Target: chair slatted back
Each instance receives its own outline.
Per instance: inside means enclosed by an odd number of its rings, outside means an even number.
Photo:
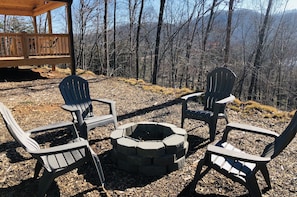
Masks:
[[[229,96],[232,92],[236,76],[234,72],[229,69],[225,67],[219,67],[217,68],[216,68],[207,75],[207,88],[205,93],[204,102],[204,110],[213,111],[214,106],[215,102],[219,100]],[[223,113],[225,109],[225,105],[224,105],[219,109],[219,113]]]
[[[59,85],[59,88],[65,102],[65,104],[69,105],[74,106],[78,109],[81,110],[83,118],[90,116],[93,116],[93,107],[91,101],[88,81],[76,75],[70,75],[63,79]]]
[[[262,154],[262,156],[274,158],[280,154],[293,139],[296,135],[297,131],[297,111],[296,111],[291,121],[283,132],[271,143],[266,146]]]
[[[31,153],[32,152],[35,150],[39,150],[40,148],[39,144],[36,141],[29,137],[29,135],[22,130],[15,120],[9,109],[2,103],[0,101],[0,111],[7,128],[13,138],[24,148],[29,152]]]

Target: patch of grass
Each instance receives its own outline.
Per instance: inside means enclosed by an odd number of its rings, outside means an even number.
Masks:
[[[148,91],[165,94],[166,95],[174,95],[177,97],[179,97],[186,94],[193,92],[193,91],[187,88],[181,88],[183,89],[175,88],[171,88],[163,87],[158,85],[154,85],[150,83],[148,83],[142,80],[138,80],[131,78],[128,79],[124,78],[119,78],[119,80],[121,80],[125,82],[135,86],[139,86],[143,89],[147,91]]]
[[[277,109],[271,106],[265,105],[263,105],[257,102],[253,101],[246,101],[248,102],[244,103],[245,107],[245,111],[251,111],[256,110],[261,112],[272,113],[277,113],[278,111]]]
[[[294,112],[288,112],[279,110],[276,108],[272,106],[266,105],[264,105],[258,102],[249,100],[251,101],[242,102],[238,99],[234,99],[236,100],[230,105],[229,106],[230,109],[236,111],[241,111],[248,114],[252,114],[256,112],[260,112],[262,114],[263,118],[267,118],[284,119],[292,117],[294,114]]]
[[[261,113],[263,117],[264,118],[268,118],[283,119],[290,118],[294,115],[295,111],[289,112],[279,110],[276,108],[272,106],[264,105],[255,101],[249,101],[243,102],[236,98],[228,107],[230,109],[237,112],[242,112],[248,114],[252,114],[256,112],[256,111]],[[187,88],[172,88],[162,87],[158,85],[154,85],[150,83],[148,83],[143,80],[137,80],[133,78],[119,78],[119,80],[123,81],[130,84],[131,85],[138,86],[147,91],[148,91],[165,94],[166,95],[175,95],[176,97],[180,97],[187,94],[192,93],[193,91]]]

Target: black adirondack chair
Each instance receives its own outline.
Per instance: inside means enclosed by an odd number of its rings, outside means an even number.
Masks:
[[[28,132],[24,132],[19,125],[18,125],[10,111],[4,104],[0,102],[0,111],[7,128],[13,138],[29,153],[37,160],[35,168],[34,178],[38,178],[42,168],[44,169],[42,175],[39,179],[39,184],[37,196],[44,196],[48,190],[51,184],[55,178],[64,174],[83,165],[87,162],[93,163],[96,169],[98,176],[99,181],[104,191],[104,183],[105,179],[99,158],[91,148],[87,140],[80,138],[73,123],[67,125],[66,123],[41,127],[38,129],[33,129]],[[63,126],[67,127],[74,131],[75,138],[66,144],[56,146],[47,148],[41,148],[39,144],[33,139],[30,136],[31,133],[36,133],[42,131],[52,130],[64,127]]]
[[[264,178],[269,190],[271,187],[271,183],[267,166],[268,163],[282,152],[293,139],[295,137],[297,130],[297,111],[286,128],[280,135],[273,131],[253,126],[245,124],[235,123],[231,123],[227,124],[222,140],[208,146],[205,156],[198,164],[196,173],[190,187],[192,192],[194,192],[197,182],[211,169],[215,170],[236,182],[238,182],[243,185],[248,189],[250,196],[255,197],[261,196],[261,192],[257,181],[256,174],[259,170],[264,177]],[[267,145],[264,149],[261,155],[255,155],[244,152],[227,141],[228,135],[232,130],[249,132],[266,136],[273,137],[276,139]],[[208,166],[203,173],[202,171],[203,166]]]
[[[63,109],[68,111],[72,113],[73,118],[73,122],[76,124],[78,129],[80,133],[80,136],[86,139],[88,138],[88,131],[97,127],[102,126],[113,123],[115,128],[117,128],[117,117],[116,113],[115,102],[111,100],[105,99],[91,99],[89,90],[89,86],[88,81],[76,75],[70,75],[63,79],[59,85],[59,88],[65,102],[65,103],[62,107]],[[95,102],[108,105],[110,110],[104,114],[100,115],[95,115],[93,111],[94,104]]]
[[[207,75],[207,87],[205,92],[200,92],[194,93],[181,97],[182,101],[182,106],[181,127],[184,127],[184,123],[185,119],[193,119],[203,121],[207,123],[209,127],[210,141],[214,141],[216,133],[217,118],[224,118],[228,124],[228,119],[225,111],[226,103],[231,102],[236,98],[231,94],[233,88],[236,76],[234,72],[229,69],[225,67],[217,67]],[[188,102],[198,97],[203,97],[204,110],[193,109],[189,107]]]

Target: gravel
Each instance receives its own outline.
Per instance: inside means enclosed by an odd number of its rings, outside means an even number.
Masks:
[[[98,154],[102,164],[106,179],[105,188],[110,196],[189,196],[186,191],[188,185],[194,176],[198,161],[203,158],[206,147],[209,142],[208,127],[203,122],[191,120],[185,120],[185,128],[188,133],[189,148],[184,167],[163,176],[150,177],[133,174],[117,169],[113,163],[110,155],[112,147],[109,137],[114,128],[110,125],[98,128],[90,132],[89,141],[94,151]],[[131,85],[118,78],[110,78],[92,75],[81,75],[89,80],[91,97],[96,98],[107,98],[116,101],[116,106],[118,117],[119,125],[134,122],[146,121],[165,122],[180,126],[181,106],[177,95],[171,94],[167,95],[145,90],[139,85]],[[16,120],[24,131],[40,126],[61,121],[71,121],[71,116],[59,107],[64,103],[57,86],[62,79],[52,77],[48,79],[39,79],[30,81],[0,82],[0,99],[12,112]],[[28,153],[15,142],[6,129],[1,118],[0,123],[1,132],[0,141],[0,196],[35,196],[38,186],[38,181],[33,180],[35,161]],[[263,196],[296,196],[297,188],[297,147],[296,138],[290,145],[276,158],[268,164],[272,185],[272,189],[264,193]],[[100,196],[97,186],[98,182],[94,168],[90,164],[56,178],[49,191],[47,196]],[[196,186],[196,196],[247,196],[247,190],[242,186],[211,170]],[[281,133],[290,120],[266,119],[259,113],[248,114],[227,109],[230,121],[241,122],[263,127]],[[255,153],[260,153],[264,145],[271,141],[271,139],[240,132],[242,133],[231,135],[230,139],[238,143],[248,151]],[[59,143],[63,143],[68,136],[66,131],[44,133],[34,137],[38,140]],[[218,124],[218,132],[216,139],[221,138],[225,123],[221,119]],[[258,182],[262,190],[266,187],[263,177],[259,174]],[[95,113],[101,113],[106,109],[101,106],[95,106]]]

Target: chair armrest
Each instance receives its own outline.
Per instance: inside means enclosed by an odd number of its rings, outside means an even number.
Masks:
[[[217,124],[217,120],[219,115],[221,106],[234,101],[235,99],[235,95],[234,97],[231,93],[229,96],[215,102],[214,106],[213,107],[213,114],[214,112],[213,119],[216,121],[214,122],[212,123],[216,125]]]
[[[74,113],[78,111],[79,111],[79,109],[70,105],[67,105],[65,104],[60,107],[65,110],[70,112],[74,112]]]
[[[110,104],[108,105],[113,104],[115,103],[113,100],[105,99],[91,99],[91,101],[102,102],[100,103]]]
[[[77,122],[78,122],[80,126],[84,123],[84,120],[83,119],[81,110],[77,108],[70,105],[67,105],[65,104],[61,106],[61,108],[72,113],[75,113],[76,119],[77,117]]]
[[[250,162],[257,163],[266,163],[270,161],[272,159],[269,157],[263,157],[255,155],[250,154],[243,152],[229,150],[224,148],[212,145],[208,145],[207,149],[207,153],[215,154],[220,156],[227,157],[234,159],[238,159],[238,160]]]
[[[218,101],[216,101],[216,104],[224,104],[232,102],[235,100],[235,96],[231,94],[229,94],[231,95],[227,97]]]
[[[33,150],[35,151],[26,150],[30,153],[35,154],[33,155],[43,156],[47,155],[63,153],[63,152],[68,151],[77,150],[83,148],[88,148],[89,146],[89,144],[87,140],[82,140],[80,141],[75,141],[75,142],[62,145],[52,147],[43,149],[35,150],[37,151]]]
[[[277,136],[278,138],[279,134],[270,130],[254,126],[246,124],[236,123],[237,122],[232,122],[227,124],[225,130],[224,129],[224,134],[222,140],[225,141],[227,140],[228,135],[231,130],[239,130],[241,131],[254,133],[276,138]]]
[[[109,106],[109,110],[110,114],[111,114],[116,118],[117,115],[115,114],[117,114],[116,111],[115,101],[107,99],[91,99],[91,101],[102,102],[100,103],[108,104]]]
[[[198,97],[202,96],[204,93],[205,92],[196,92],[198,93],[194,93],[186,95],[181,97],[182,100],[188,100],[189,98]]]
[[[46,125],[31,129],[31,130],[26,131],[26,133],[30,134],[29,135],[33,133],[36,133],[46,131],[58,129],[65,128],[70,128],[74,130],[76,130],[75,125],[74,126],[73,122],[57,122],[59,123],[55,123],[47,125]]]

